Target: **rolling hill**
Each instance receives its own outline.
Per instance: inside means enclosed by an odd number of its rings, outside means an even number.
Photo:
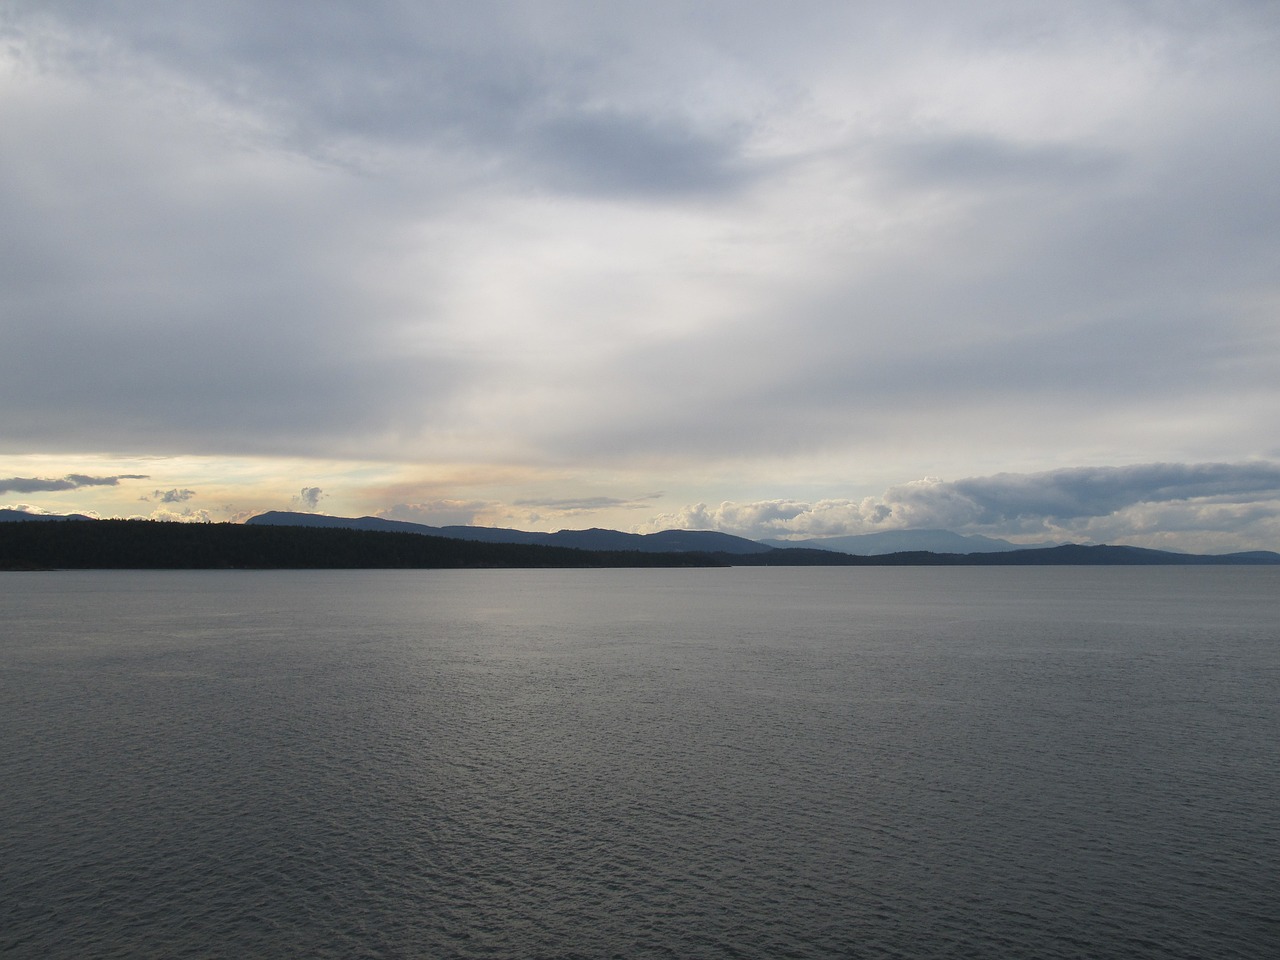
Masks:
[[[751,540],[713,531],[672,530],[643,535],[596,528],[581,530],[564,530],[553,533],[532,532],[503,528],[456,525],[440,527],[373,517],[347,518],[293,512],[271,511],[244,521],[250,525],[324,527],[412,533],[491,543],[530,544],[592,550],[638,551],[651,553],[692,552],[746,554],[767,552],[771,547]]]

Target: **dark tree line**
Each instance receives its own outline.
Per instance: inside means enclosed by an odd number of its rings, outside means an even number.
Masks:
[[[1195,556],[1123,546],[1066,546],[986,554],[938,554],[917,551],[867,557],[806,548],[778,549],[752,554],[691,552],[652,553],[635,550],[600,550],[454,539],[414,533],[357,530],[348,528],[229,524],[195,524],[134,520],[68,521],[50,522],[0,522],[0,570],[77,569],[323,569],[420,568],[530,568],[758,566],[1117,565],[1160,564],[1280,564],[1280,554],[1265,551],[1219,556]]]
[[[536,568],[717,566],[724,563],[705,554],[622,551],[593,551],[535,545],[482,543],[406,533],[223,523],[197,524],[134,520],[104,520],[45,523],[18,522],[0,523],[0,569],[327,569],[394,568]]]

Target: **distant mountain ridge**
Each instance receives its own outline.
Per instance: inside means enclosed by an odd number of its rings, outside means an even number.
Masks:
[[[289,512],[268,512],[243,523],[183,523],[149,520],[100,520],[78,515],[61,516],[0,509],[0,569],[182,568],[187,569],[258,568],[549,567],[648,566],[851,566],[1176,565],[1280,565],[1280,552],[1260,550],[1218,555],[1191,554],[1120,545],[1065,545],[974,551],[972,539],[944,531],[924,531],[960,539],[970,552],[940,552],[918,549],[871,555],[800,546],[774,547],[719,532],[672,530],[646,536],[599,529],[537,533],[499,528],[456,526],[438,527],[374,517],[348,518]]]
[[[285,511],[270,511],[244,521],[251,525],[322,527],[412,533],[473,541],[566,547],[589,550],[634,551],[653,553],[687,552],[722,553],[740,555],[769,552],[772,548],[758,542],[714,531],[669,530],[651,534],[635,534],[597,528],[582,530],[563,530],[553,533],[531,532],[512,529],[459,525],[439,527],[376,517],[347,518]]]
[[[760,542],[775,548],[805,548],[830,550],[860,556],[875,556],[914,551],[925,551],[933,553],[960,554],[1007,552],[1029,549],[1038,549],[1062,546],[1060,542],[1046,542],[1027,544],[1017,544],[1006,540],[977,535],[963,535],[941,529],[914,529],[876,532],[868,534],[829,537],[787,541],[775,539],[765,539]]]
[[[1280,563],[1280,554],[1269,551],[1251,551],[1220,555],[1190,554],[1121,545],[1023,544],[977,535],[963,535],[945,530],[905,530],[803,541],[751,540],[714,531],[671,530],[645,535],[596,528],[542,533],[511,529],[459,525],[440,527],[375,517],[348,518],[284,511],[271,511],[246,520],[246,524],[340,528],[411,533],[480,542],[569,547],[585,550],[634,551],[653,553],[702,553],[720,555],[730,562],[753,565],[824,565],[837,562],[835,558],[882,558],[892,565],[1020,565],[1065,564],[1069,565],[1230,564],[1255,565]]]
[[[25,511],[4,508],[0,510],[0,522],[52,521],[81,521],[95,519],[87,516],[78,514],[64,515],[38,514]]]
[[[931,555],[944,564],[967,565],[1273,565],[1280,564],[1280,553],[1269,551],[1249,551],[1215,555],[1182,553],[1123,545],[1098,545],[1064,544],[1059,546],[963,555]],[[918,552],[889,555],[905,564],[921,556]]]
[[[964,554],[907,551],[869,556],[806,548],[778,549],[766,554],[754,554],[729,558],[733,566],[847,566],[870,567],[898,566],[1143,566],[1280,565],[1280,553],[1269,551],[1249,551],[1218,555],[1188,554],[1122,545],[1097,545],[1066,544],[1054,547]]]

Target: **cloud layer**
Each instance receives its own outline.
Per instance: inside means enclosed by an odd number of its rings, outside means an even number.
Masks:
[[[150,478],[143,475],[126,475],[99,477],[77,474],[72,474],[62,478],[52,479],[13,477],[0,479],[0,493],[16,492],[20,493],[55,492],[84,489],[89,487],[116,486],[123,480],[141,480]]]
[[[951,481],[928,479],[891,487],[880,496],[855,500],[724,502],[713,508],[701,503],[652,519],[645,530],[654,531],[670,527],[719,530],[753,538],[781,537],[799,539],[899,529],[945,529],[1033,539],[1116,540],[1151,545],[1194,540],[1209,550],[1247,538],[1250,546],[1264,550],[1280,532],[1280,464],[1257,462],[1238,464],[1148,464],[1125,467],[1065,469],[1034,474],[1004,474]]]
[[[393,464],[569,477],[568,488],[491,492],[474,485],[376,504],[583,502],[621,511],[643,490],[665,489],[669,513],[685,502],[864,499],[909,477],[1039,475],[1087,465],[1276,461],[1280,412],[1280,193],[1273,167],[1280,143],[1280,17],[1273,5],[1239,0],[1210,4],[1012,3],[663,2],[635,7],[555,0],[533,3],[165,3],[142,10],[122,0],[17,0],[0,7],[0,217],[15,228],[0,236],[0,456],[124,454]],[[1001,515],[982,489],[947,488],[955,510]],[[569,506],[525,509],[565,517]],[[175,476],[173,490],[206,483]]]

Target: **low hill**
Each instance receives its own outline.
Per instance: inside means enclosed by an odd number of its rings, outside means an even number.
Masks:
[[[327,569],[394,568],[535,568],[721,566],[725,562],[700,553],[665,553],[630,551],[591,551],[533,544],[494,544],[401,532],[265,525],[182,523],[135,520],[92,520],[61,523],[0,523],[0,570],[73,569]]]
[[[907,551],[871,556],[865,556],[800,548],[775,550],[771,553],[734,558],[721,558],[735,565],[833,565],[856,566],[1035,566],[1236,565],[1280,565],[1280,552],[1256,551],[1219,555],[1196,555],[1119,545],[1069,545],[988,553],[953,554],[924,551]]]
[[[999,554],[971,554],[968,558],[972,565],[990,565],[1006,563],[1029,564],[1111,565],[1269,565],[1280,564],[1280,553],[1257,551],[1215,555],[1188,554],[1122,545],[1089,545],[1067,544],[1055,547],[1039,549],[1025,549]]]
[[[750,553],[581,548],[535,544],[479,542],[397,530],[365,530],[317,525],[230,524],[194,524],[136,520],[70,520],[58,523],[0,522],[0,570],[73,569],[295,569],[553,567],[593,567],[786,565],[895,566],[1280,564],[1280,553],[1259,551],[1213,556],[1183,554],[1125,546],[1065,546],[994,553],[948,554],[914,550],[871,557],[804,548],[769,549]]]
[[[491,543],[533,544],[591,550],[618,550],[660,553],[665,552],[711,552],[742,554],[767,552],[770,547],[747,539],[713,531],[670,530],[652,534],[635,534],[597,528],[582,530],[564,530],[553,533],[532,532],[501,528],[455,525],[440,527],[374,517],[347,518],[285,511],[271,511],[246,520],[246,524],[257,525],[323,527],[401,532]]]
[[[0,510],[0,522],[56,521],[85,521],[95,519],[87,516],[77,514],[67,515],[37,514],[25,511],[4,508]]]
[[[911,551],[956,554],[1007,552],[1026,549],[1046,548],[1060,545],[1055,543],[1018,544],[1005,540],[977,535],[963,535],[942,529],[912,529],[875,532],[869,534],[829,537],[790,541],[766,539],[759,542],[777,548],[804,548],[829,550],[863,556],[874,556]]]

